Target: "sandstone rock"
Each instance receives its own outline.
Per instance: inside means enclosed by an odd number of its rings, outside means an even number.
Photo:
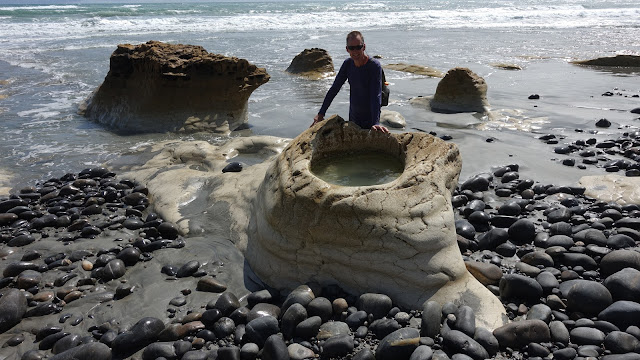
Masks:
[[[334,67],[332,59],[326,50],[318,48],[304,49],[300,54],[296,55],[289,66],[286,71],[290,73],[299,75],[313,79],[320,79],[334,72]]]
[[[252,92],[270,79],[264,68],[258,68],[246,60],[209,53],[201,46],[170,44],[150,40],[146,44],[134,45],[126,44],[118,46],[111,56],[110,69],[103,83],[80,110],[86,117],[121,131],[132,132],[199,131],[226,131],[235,129],[247,121],[247,101]]]
[[[418,75],[423,75],[433,77],[441,78],[445,75],[438,70],[426,66],[405,64],[403,63],[398,63],[396,64],[389,64],[384,66],[384,68],[398,71],[412,73]]]
[[[490,65],[493,67],[500,69],[507,70],[522,70],[523,68],[519,65],[515,64],[503,63],[491,63]]]
[[[640,192],[636,189],[640,189],[640,178],[628,177],[617,175],[601,175],[597,176],[584,176],[579,181],[579,186],[586,187],[585,195],[607,202],[616,202],[621,205],[630,204],[636,204],[640,203]]]
[[[255,217],[249,224],[249,240],[245,257],[255,273],[269,285],[282,290],[289,290],[301,283],[313,282],[322,285],[338,284],[344,289],[354,294],[371,292],[388,294],[397,305],[420,310],[426,300],[435,300],[443,304],[449,301],[470,306],[478,316],[479,325],[492,329],[503,324],[504,309],[497,298],[468,273],[458,249],[450,195],[456,186],[461,164],[457,147],[425,133],[385,134],[364,130],[335,116],[310,128],[292,141],[270,166],[257,193]],[[368,186],[340,186],[327,183],[310,172],[314,158],[328,157],[355,150],[392,155],[404,164],[404,171],[396,180],[383,184]]]
[[[640,56],[636,55],[617,55],[613,57],[603,57],[587,60],[577,61],[573,61],[574,64],[583,65],[595,66],[618,67],[640,67]]]
[[[398,112],[383,109],[381,111],[380,120],[381,124],[386,125],[393,128],[402,128],[406,127],[406,121],[404,117]]]
[[[432,111],[444,113],[479,112],[485,112],[489,104],[486,96],[488,87],[484,79],[467,68],[452,68],[447,73],[437,86],[435,95],[431,98],[428,97],[412,99],[410,103],[418,105],[428,105]]]

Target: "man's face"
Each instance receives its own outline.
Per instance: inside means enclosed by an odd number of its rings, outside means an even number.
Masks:
[[[363,60],[365,55],[364,55],[366,47],[360,36],[350,38],[347,42],[347,46],[346,49],[352,59],[357,61],[359,60]]]

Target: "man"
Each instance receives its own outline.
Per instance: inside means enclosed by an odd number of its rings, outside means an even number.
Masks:
[[[369,57],[365,52],[366,47],[362,33],[353,31],[348,34],[346,39],[347,43],[346,49],[350,56],[343,63],[331,87],[327,93],[321,108],[315,117],[312,125],[323,120],[328,108],[346,80],[349,80],[350,90],[349,120],[357,124],[362,128],[389,133],[387,128],[379,124],[380,116],[382,81],[382,67],[378,61]]]

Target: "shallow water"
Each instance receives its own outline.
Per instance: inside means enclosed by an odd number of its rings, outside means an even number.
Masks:
[[[489,87],[488,98],[493,112],[491,117],[435,114],[410,105],[409,98],[434,94],[439,79],[386,70],[391,87],[390,110],[399,112],[407,119],[407,131],[424,131],[450,135],[463,153],[463,176],[502,162],[505,155],[527,147],[540,152],[526,167],[544,169],[554,155],[551,147],[539,147],[535,134],[554,132],[573,136],[576,128],[590,131],[595,120],[605,117],[621,127],[639,125],[627,111],[640,105],[638,99],[624,96],[602,97],[602,93],[624,88],[626,95],[640,94],[639,70],[624,71],[577,67],[567,60],[640,52],[640,6],[629,0],[589,1],[526,1],[515,4],[498,1],[480,3],[463,0],[447,2],[385,0],[377,2],[324,1],[314,4],[299,1],[186,3],[180,4],[107,4],[0,6],[0,82],[0,118],[0,171],[14,176],[10,183],[20,186],[115,159],[132,149],[168,139],[199,139],[219,143],[227,138],[211,134],[185,135],[172,134],[118,135],[76,114],[78,104],[100,85],[109,68],[109,57],[119,43],[139,43],[151,40],[199,45],[211,52],[244,58],[268,71],[272,79],[254,92],[249,100],[249,130],[231,136],[258,134],[292,138],[308,128],[333,80],[309,81],[284,73],[293,58],[305,48],[319,47],[328,51],[337,67],[346,56],[343,39],[348,31],[359,28],[365,35],[369,55],[382,55],[382,65],[401,62],[429,66],[444,72],[455,66],[468,67],[486,80]],[[329,107],[329,113],[348,118],[348,84]],[[493,62],[521,65],[522,71],[510,71],[492,67]],[[533,92],[542,95],[539,101],[526,100]],[[613,136],[613,131],[600,131],[598,136]],[[499,139],[488,146],[483,141],[490,138]]]
[[[366,186],[384,184],[393,181],[401,175],[404,169],[403,164],[398,159],[391,155],[383,153],[359,153],[335,154],[327,154],[324,158],[312,161],[311,167],[311,171],[321,179],[331,184],[346,186]]]

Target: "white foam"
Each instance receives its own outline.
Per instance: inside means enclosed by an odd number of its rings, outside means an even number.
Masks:
[[[82,8],[77,5],[38,5],[36,6],[18,6],[0,7],[0,11],[11,11],[34,10],[39,10],[37,11],[46,10],[69,10]]]

